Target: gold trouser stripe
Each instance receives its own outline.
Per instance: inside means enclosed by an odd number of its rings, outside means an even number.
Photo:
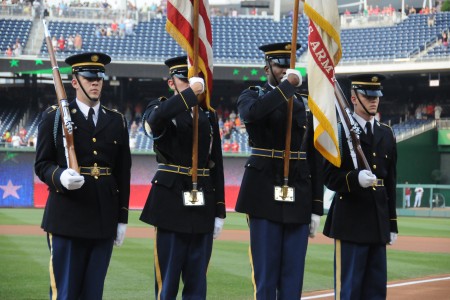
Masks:
[[[51,251],[49,266],[50,281],[52,293],[52,300],[56,300],[57,298],[57,290],[55,277],[53,267],[53,251],[52,234],[48,233],[49,237],[50,247],[50,253]]]
[[[162,289],[162,281],[161,272],[159,264],[158,254],[157,247],[157,236],[158,234],[157,229],[155,226],[155,230],[154,249],[154,256],[155,270],[155,274],[158,286],[158,294],[157,299],[160,300]]]
[[[252,274],[251,273],[252,278],[252,282],[254,290],[254,299],[256,300],[256,289],[257,291],[256,284],[255,275],[253,262],[251,250],[251,245],[249,245],[248,252],[250,262],[251,266]]]
[[[340,300],[341,292],[341,241],[336,239],[335,242],[335,253],[336,259],[335,257],[336,268],[335,272],[336,272],[335,276],[336,286],[336,290],[335,297],[336,300]]]
[[[249,262],[250,260],[251,270],[252,270],[251,272],[252,282],[254,290],[254,299],[256,300],[256,284],[254,268],[251,249],[251,243],[248,248]],[[250,217],[247,213],[246,215],[247,225],[248,225],[250,229]]]

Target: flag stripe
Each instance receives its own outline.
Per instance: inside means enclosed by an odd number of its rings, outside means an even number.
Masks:
[[[187,53],[191,65],[192,65],[194,53],[193,44],[193,28],[192,24],[193,20],[193,6],[192,1],[175,0],[167,1],[167,17],[166,30]],[[212,34],[211,25],[208,13],[210,11],[206,1],[200,1],[199,6],[199,20],[198,29],[199,41],[198,66],[204,77],[206,85],[206,103],[208,108],[213,109],[210,105],[210,101],[212,89],[213,77],[213,62],[212,39]],[[193,69],[190,68],[189,73],[189,77],[193,76]]]

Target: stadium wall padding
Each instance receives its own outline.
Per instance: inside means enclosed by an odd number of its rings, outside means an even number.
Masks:
[[[46,202],[48,193],[46,184],[40,181],[38,177],[34,174],[34,167],[35,152],[16,151],[12,147],[10,151],[4,151],[0,152],[0,207],[44,207]],[[140,154],[132,156],[132,167],[131,186],[130,209],[141,209],[146,200],[151,187],[151,180],[156,171],[157,165],[154,155],[145,155]],[[225,193],[227,210],[234,210],[246,159],[246,157],[224,157],[225,184]]]

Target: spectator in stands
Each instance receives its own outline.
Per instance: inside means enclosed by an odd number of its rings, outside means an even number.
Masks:
[[[308,236],[314,237],[320,222],[320,217],[323,213],[323,179],[319,174],[322,169],[322,158],[313,147],[313,139],[312,114],[307,114],[303,101],[295,97],[292,124],[290,163],[288,183],[284,182],[283,163],[286,134],[287,100],[294,95],[296,88],[302,84],[302,77],[298,70],[290,69],[290,59],[291,47],[301,48],[299,44],[295,45],[288,43],[277,43],[258,47],[264,52],[265,62],[264,70],[268,79],[264,86],[250,87],[242,92],[237,101],[238,112],[247,129],[252,153],[245,165],[245,170],[236,205],[236,211],[247,214],[250,231],[250,247],[253,270],[254,295],[256,299],[297,299],[301,296]],[[287,193],[284,198],[282,190],[284,185],[288,185]],[[305,133],[308,138],[302,143]]]
[[[102,36],[102,27],[103,26],[99,25],[96,27],[95,34],[96,38],[101,38]]]
[[[133,120],[130,126],[130,135],[131,137],[135,137],[137,133],[137,130],[138,126],[135,120]]]
[[[412,6],[409,10],[409,14],[411,15],[412,14],[416,14],[416,9],[413,7]]]
[[[411,191],[410,187],[405,187],[405,193],[404,197],[405,203],[405,208],[409,208],[410,206],[410,201]],[[408,184],[407,180],[405,183],[406,184]]]
[[[70,50],[74,50],[74,39],[73,35],[69,35],[68,39],[67,40],[67,49]]]
[[[44,19],[50,15],[49,10],[48,8],[45,8],[43,12],[43,17]]]
[[[414,207],[420,207],[421,205],[421,200],[423,195],[424,189],[422,187],[418,186],[419,187],[416,187],[414,191],[416,195],[415,194],[415,198]]]
[[[82,36],[78,33],[77,33],[74,39],[74,44],[75,50],[79,50],[78,51],[82,49]]]
[[[53,36],[51,40],[53,49],[55,52],[58,50],[58,41],[56,37],[57,36]]]
[[[117,36],[118,34],[118,24],[116,20],[114,19],[112,23],[111,24],[111,28],[112,34],[113,36]]]
[[[377,74],[358,74],[350,77],[351,83],[351,99],[354,109],[353,117],[360,132],[360,141],[361,145],[372,171],[365,169],[360,164],[356,170],[345,134],[339,134],[339,145],[342,145],[341,156],[341,166],[337,167],[326,161],[325,166],[325,186],[336,193],[330,207],[324,229],[324,234],[335,240],[335,287],[336,299],[386,299],[387,271],[386,244],[393,244],[397,238],[396,193],[396,168],[397,154],[395,137],[392,128],[373,120],[379,105],[379,97],[383,96],[381,82],[385,77]],[[344,132],[341,123],[339,133]]]
[[[35,135],[31,136],[28,140],[28,147],[36,147],[36,143],[37,139]]]
[[[435,13],[430,13],[427,19],[428,28],[429,27],[431,27],[435,26],[435,20],[436,16]]]
[[[183,280],[182,299],[206,299],[207,282],[206,276],[212,251],[213,239],[217,238],[221,232],[226,214],[225,208],[223,164],[217,117],[214,112],[208,110],[202,96],[204,89],[204,80],[199,77],[191,77],[188,81],[188,71],[187,56],[166,59],[165,63],[169,68],[170,77],[168,81],[169,88],[175,92],[169,99],[163,97],[150,101],[144,113],[146,133],[153,138],[158,169],[152,181],[153,185],[140,217],[143,222],[153,225],[156,229],[154,258],[155,264],[155,299],[176,299],[179,287],[180,276]],[[199,109],[198,130],[198,187],[193,187],[191,175],[192,159],[192,106],[201,105],[204,109]],[[198,189],[196,196],[191,190]]]
[[[19,56],[22,54],[22,45],[19,38],[17,38],[15,43],[13,47],[13,50],[14,56],[18,57]]]
[[[10,131],[8,130],[7,130],[3,133],[2,140],[3,142],[7,144],[12,142],[12,135]]]
[[[424,105],[420,104],[416,109],[415,112],[415,116],[417,120],[421,120],[423,118],[422,114],[423,108]]]
[[[76,170],[69,168],[66,161],[61,127],[54,124],[60,122],[57,105],[51,106],[43,113],[38,132],[38,142],[36,150],[35,173],[48,186],[49,194],[41,227],[47,232],[47,239],[50,252],[50,270],[51,274],[50,299],[102,299],[104,283],[114,245],[119,246],[124,242],[128,212],[130,190],[131,158],[127,125],[122,114],[107,108],[100,103],[105,67],[112,60],[108,55],[101,53],[81,53],[67,58],[66,63],[71,66],[73,77],[71,82],[77,98],[69,103],[69,111],[77,129],[74,133],[74,147],[79,166]]]
[[[60,35],[60,36],[57,42],[58,46],[58,49],[56,49],[62,52],[65,50],[65,44],[66,42],[63,36],[64,35]]]
[[[13,51],[10,45],[8,45],[6,51],[5,49],[5,54],[7,57],[11,57],[13,55]]]
[[[125,22],[121,19],[119,23],[119,27],[118,25],[119,31],[119,36],[120,38],[124,38],[125,36],[125,31],[126,29]]]
[[[441,35],[440,41],[444,47],[447,47],[449,42],[448,39],[448,33],[444,30]]]
[[[132,19],[131,18],[127,18],[124,20],[125,28],[125,35],[132,36],[130,35],[134,35],[134,31],[133,30],[134,24]]]
[[[436,120],[439,120],[441,118],[441,114],[443,109],[442,108],[439,104],[436,104],[434,108],[434,116]]]

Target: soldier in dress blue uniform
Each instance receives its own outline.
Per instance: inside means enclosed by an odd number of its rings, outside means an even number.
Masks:
[[[354,107],[354,112],[353,116],[360,131],[360,144],[372,171],[364,170],[364,166],[355,167],[348,146],[342,124],[339,124],[342,163],[340,168],[336,167],[328,162],[325,163],[325,183],[328,188],[336,192],[327,217],[324,229],[324,235],[335,239],[335,294],[337,299],[386,299],[387,272],[386,244],[394,244],[398,234],[396,211],[396,162],[397,158],[395,137],[390,127],[377,121],[374,117],[377,111],[382,91],[381,82],[385,77],[377,74],[364,74],[351,76],[351,101]]]
[[[193,190],[192,173],[192,153],[193,121],[192,108],[197,105],[203,105],[204,80],[199,77],[191,77],[188,81],[188,68],[186,55],[169,59],[164,63],[169,67],[170,77],[168,84],[175,94],[168,99],[163,97],[150,101],[143,115],[146,132],[154,141],[158,169],[152,181],[152,187],[140,218],[143,222],[153,225],[156,231],[154,256],[155,284],[155,299],[176,299],[181,276],[184,285],[182,295],[183,299],[206,299],[206,274],[212,251],[213,238],[217,238],[222,228],[225,216],[224,179],[221,143],[217,117],[215,113],[203,107],[199,107],[198,132],[198,191],[203,194],[203,201],[192,203],[187,196]]]
[[[250,230],[250,245],[253,280],[256,299],[299,299],[302,291],[305,258],[309,235],[314,238],[323,210],[323,184],[320,173],[323,168],[323,160],[319,153],[314,149],[312,115],[307,108],[306,103],[295,91],[302,83],[301,74],[296,70],[290,68],[291,43],[277,43],[259,47],[265,54],[265,71],[269,81],[262,87],[252,87],[242,92],[238,100],[238,111],[245,124],[249,137],[249,143],[252,148],[252,153],[245,165],[245,170],[236,206],[236,211],[247,214]],[[289,98],[294,96],[292,124],[291,145],[288,186],[293,188],[295,197],[290,201],[284,201],[274,196],[275,186],[283,186],[287,110]],[[297,44],[297,49],[301,46]]]
[[[47,233],[48,245],[51,253],[50,268],[50,299],[102,299],[103,287],[114,244],[120,247],[124,238],[128,217],[131,159],[127,123],[123,115],[117,111],[108,109],[100,104],[105,68],[111,59],[108,55],[100,53],[83,53],[66,58],[66,63],[72,66],[72,85],[76,92],[76,99],[69,104],[70,115],[74,126],[74,144],[79,170],[70,169],[67,165],[59,110],[57,105],[50,107],[43,112],[39,129],[36,153],[35,170],[38,177],[48,185],[49,193],[41,226]]]

